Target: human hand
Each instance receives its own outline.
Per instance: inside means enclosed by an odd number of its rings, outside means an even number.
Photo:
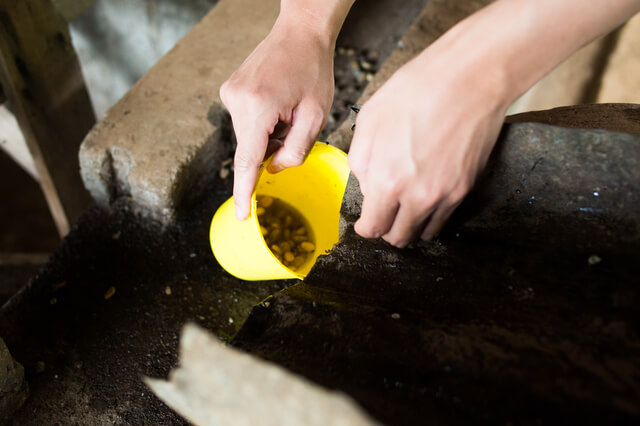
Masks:
[[[348,158],[352,171],[358,179],[364,198],[360,217],[355,226],[356,232],[364,237],[382,237],[392,245],[403,247],[418,237],[429,240],[435,236],[472,186],[476,177],[486,163],[496,140],[509,103],[487,68],[487,74],[477,72],[483,68],[468,67],[469,63],[452,53],[435,45],[400,69],[364,105],[358,115],[355,132]]]
[[[532,85],[579,48],[614,28],[640,11],[640,0],[597,1],[590,8],[581,8],[580,0],[554,1],[503,0],[494,2],[457,24],[418,56],[395,73],[391,78],[363,107],[357,118],[356,129],[349,154],[349,165],[359,181],[364,198],[360,218],[354,228],[363,237],[382,237],[391,244],[402,247],[418,236],[427,239],[433,238],[472,186],[478,174],[486,163],[497,138],[507,108]]]
[[[251,195],[254,189],[260,164],[268,153],[277,151],[269,167],[269,172],[276,172],[288,167],[301,165],[326,121],[333,97],[333,59],[334,41],[329,36],[302,26],[279,20],[271,32],[250,55],[236,72],[220,88],[220,97],[230,112],[237,138],[237,147],[234,164],[235,173],[233,194],[236,206],[236,217],[242,221],[249,215]]]

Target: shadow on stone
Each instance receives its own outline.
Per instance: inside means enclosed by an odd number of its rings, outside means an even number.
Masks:
[[[255,308],[232,344],[283,366],[329,388],[347,392],[377,419],[388,424],[535,423],[636,423],[640,417],[640,341],[637,336],[640,321],[637,256],[640,248],[640,136],[603,130],[581,130],[536,123],[507,123],[485,173],[438,240],[399,251],[380,240],[365,240],[354,234],[353,223],[359,212],[359,189],[352,179],[343,204],[341,241],[328,256],[321,258],[305,281],[282,291]],[[557,122],[554,110],[535,121]],[[620,107],[603,106],[599,108],[604,117]]]

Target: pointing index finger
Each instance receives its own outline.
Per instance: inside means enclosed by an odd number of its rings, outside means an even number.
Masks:
[[[251,197],[255,187],[260,165],[263,160],[267,147],[269,131],[260,126],[256,126],[254,122],[254,125],[244,126],[235,126],[237,138],[237,146],[234,161],[234,184],[233,193],[235,205],[235,212],[238,220],[244,220],[249,216],[251,204]]]

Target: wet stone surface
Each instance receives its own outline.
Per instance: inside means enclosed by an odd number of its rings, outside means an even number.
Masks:
[[[283,365],[323,385],[347,392],[375,417],[388,424],[559,424],[636,424],[640,418],[640,307],[639,266],[640,240],[640,136],[597,130],[577,130],[527,123],[507,125],[484,176],[437,241],[398,251],[381,240],[369,241],[357,237],[352,227],[360,208],[360,195],[355,180],[349,182],[342,212],[342,240],[327,257],[321,258],[304,282],[289,288],[256,307],[233,341],[236,346]]]
[[[232,178],[215,183],[218,189],[174,226],[163,229],[139,218],[137,210],[122,199],[109,213],[94,207],[86,212],[76,227],[41,271],[32,280],[30,286],[13,298],[0,312],[0,332],[15,358],[23,364],[32,395],[11,421],[17,425],[68,424],[185,424],[183,420],[160,402],[141,381],[142,376],[165,377],[177,361],[178,337],[182,326],[188,321],[197,322],[223,339],[233,336],[255,304],[288,284],[284,282],[243,283],[224,272],[214,259],[208,243],[208,225],[216,207],[230,195]]]
[[[571,422],[600,425],[608,420],[631,423],[637,420],[638,383],[640,348],[637,325],[638,311],[630,300],[637,300],[636,276],[640,273],[633,256],[622,257],[609,252],[598,265],[588,264],[589,252],[544,251],[502,246],[472,240],[444,241],[429,248],[418,248],[400,253],[383,243],[365,244],[349,230],[344,242],[301,284],[293,286],[256,307],[234,341],[236,346],[278,363],[325,386],[347,392],[377,419],[389,424],[418,424],[426,418],[433,424],[481,423],[524,424]]]

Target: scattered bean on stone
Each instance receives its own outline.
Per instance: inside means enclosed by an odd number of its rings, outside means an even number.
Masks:
[[[104,295],[104,299],[108,300],[109,299],[116,293],[116,288],[113,286],[112,286],[108,288]]]

